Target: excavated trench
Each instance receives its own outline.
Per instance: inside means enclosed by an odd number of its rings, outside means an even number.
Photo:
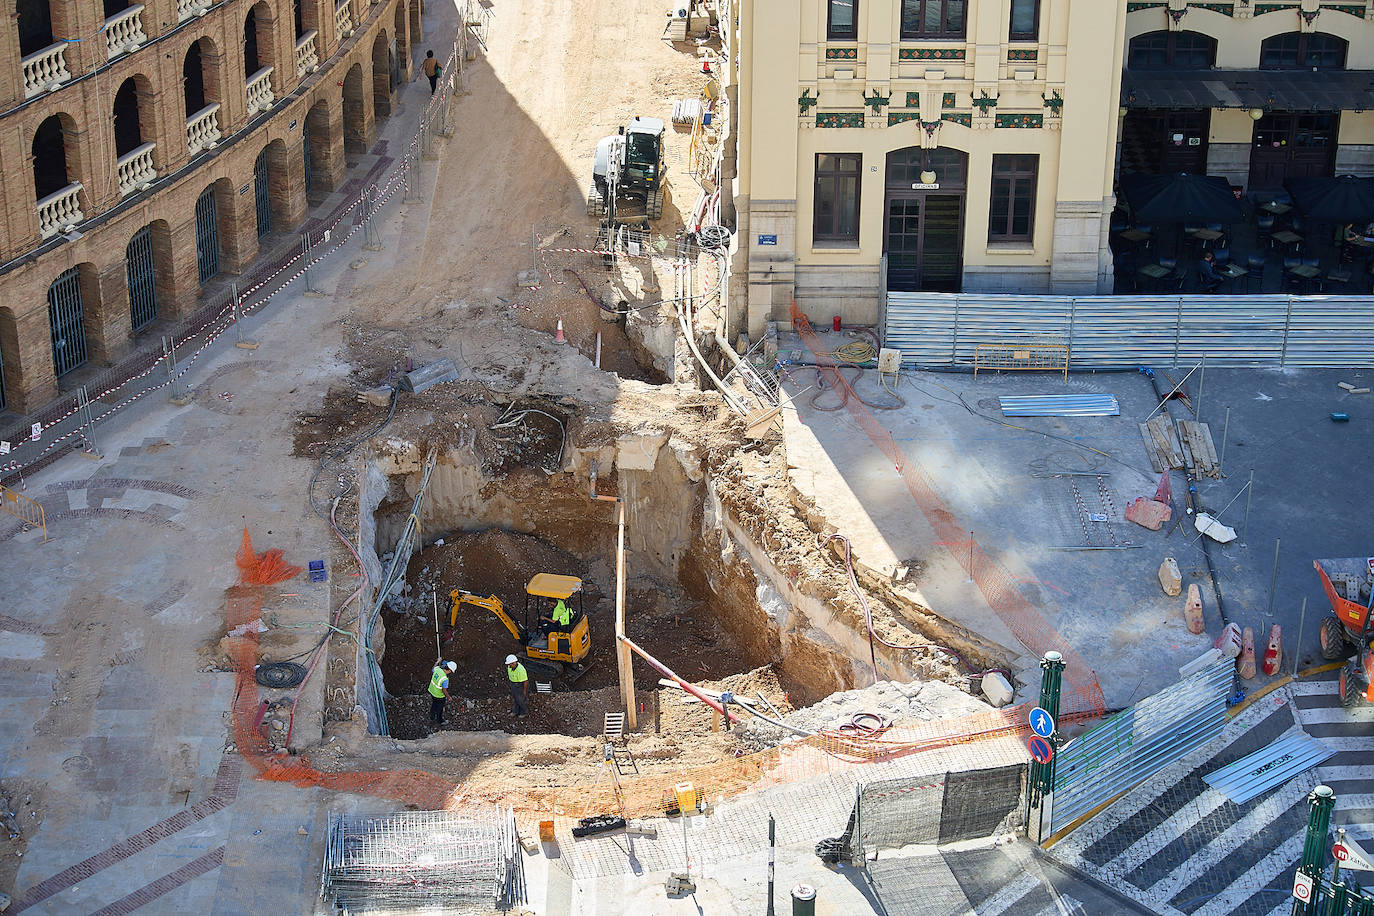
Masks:
[[[789,588],[789,573],[775,569],[744,528],[729,523],[700,450],[652,428],[610,436],[589,434],[570,413],[550,411],[559,422],[533,421],[495,453],[461,430],[441,451],[424,501],[421,548],[409,558],[404,588],[390,599],[383,614],[384,640],[375,645],[388,694],[387,716],[392,736],[409,740],[431,734],[426,687],[436,656],[457,662],[444,729],[599,735],[604,713],[620,709],[614,641],[615,503],[590,499],[592,461],[598,463],[597,491],[626,501],[627,631],[630,638],[686,679],[705,682],[770,664],[794,706],[867,682],[868,647],[861,631]],[[498,597],[517,621],[525,616],[524,584],[538,571],[583,578],[592,645],[587,672],[574,683],[555,677],[551,692],[534,695],[528,718],[513,717],[502,660],[518,646],[509,631],[487,610],[465,605],[451,628],[448,592],[456,588]],[[374,560],[388,558],[408,514],[429,442],[391,439],[369,456],[362,496],[364,544],[371,540]],[[653,731],[658,721],[658,673],[641,661],[634,666],[641,730]]]

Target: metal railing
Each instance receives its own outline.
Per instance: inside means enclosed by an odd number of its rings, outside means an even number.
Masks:
[[[125,196],[136,191],[145,189],[156,177],[156,171],[153,160],[153,154],[155,150],[155,143],[145,143],[117,159],[117,175],[120,195]]]
[[[973,367],[978,346],[1018,340],[1061,343],[1069,349],[1071,368],[1128,368],[1144,365],[1193,365],[1205,355],[1211,365],[1222,367],[1312,367],[1349,368],[1374,366],[1374,296],[1211,295],[1139,296],[1022,296],[884,291],[885,304],[880,312],[884,345],[903,351],[903,364],[921,367]]]
[[[69,230],[84,219],[80,204],[79,193],[84,186],[79,182],[74,182],[59,190],[40,199],[37,203],[40,237],[46,239]]]
[[[69,42],[61,41],[22,58],[22,68],[26,98],[31,98],[45,92],[56,88],[72,78],[65,60],[65,52]]]
[[[104,31],[107,54],[107,59],[113,59],[123,54],[134,50],[149,40],[142,27],[141,14],[145,8],[141,4],[129,7],[105,20]]]
[[[220,106],[217,102],[208,105],[188,118],[186,122],[186,129],[189,153],[193,156],[203,150],[214,149],[221,137],[217,114]]]
[[[275,69],[271,66],[266,66],[258,70],[247,79],[245,87],[248,115],[252,116],[271,107],[275,100],[270,78]]]
[[[16,491],[0,485],[0,509],[21,520],[24,524],[42,531],[44,543],[48,540],[45,511],[42,505]]]

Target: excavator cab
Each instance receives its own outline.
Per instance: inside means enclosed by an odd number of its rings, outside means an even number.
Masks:
[[[482,596],[460,589],[451,590],[450,628],[456,626],[461,607],[468,604],[490,610],[522,646],[521,657],[531,672],[553,677],[563,674],[571,681],[577,680],[587,669],[582,663],[590,651],[589,625],[582,603],[582,581],[576,577],[541,573],[534,576],[527,585],[524,619],[518,622],[507,612],[501,600],[494,595]],[[566,627],[540,623],[540,616],[551,617],[553,609],[560,599],[573,613]]]

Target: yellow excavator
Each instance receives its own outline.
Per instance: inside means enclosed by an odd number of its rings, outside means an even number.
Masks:
[[[552,677],[563,675],[571,682],[580,678],[588,668],[583,663],[590,650],[589,624],[583,605],[582,581],[576,577],[539,572],[526,585],[524,623],[518,622],[507,612],[501,600],[494,595],[483,596],[460,589],[451,590],[450,627],[455,627],[463,604],[489,609],[523,647],[522,660],[531,673]],[[560,600],[573,613],[566,627],[553,624],[551,618],[552,610]],[[577,600],[575,609],[571,604],[574,594]],[[531,610],[536,621],[531,625]]]

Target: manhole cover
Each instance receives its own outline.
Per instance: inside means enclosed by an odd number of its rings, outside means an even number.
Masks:
[[[62,762],[61,767],[65,772],[73,774],[82,773],[90,769],[91,765],[91,759],[84,755],[76,755],[66,759]]]

